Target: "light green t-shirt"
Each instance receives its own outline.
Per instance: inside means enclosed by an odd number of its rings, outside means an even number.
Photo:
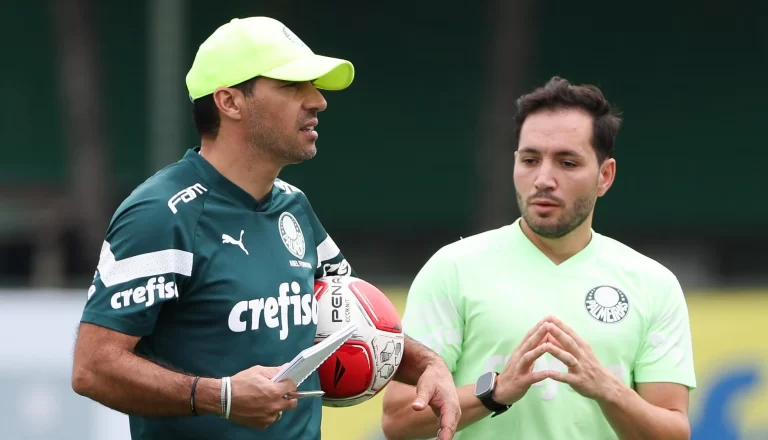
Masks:
[[[618,242],[594,232],[590,243],[585,249],[560,265],[555,265],[523,234],[519,219],[513,224],[464,239],[440,249],[421,270],[411,286],[403,319],[405,333],[441,354],[452,372],[457,386],[473,384],[482,373],[492,370],[499,372],[526,332],[545,316],[555,314],[587,341],[601,362],[630,386],[640,382],[674,382],[692,388],[696,386],[687,305],[678,279],[662,265]],[[460,431],[456,439],[599,440],[617,438],[595,401],[582,397],[566,384],[546,379],[532,386],[525,396],[502,415],[493,418],[489,416]],[[568,370],[560,361],[547,353],[536,361],[534,369]]]

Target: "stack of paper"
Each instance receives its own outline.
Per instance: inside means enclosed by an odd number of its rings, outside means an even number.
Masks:
[[[290,362],[284,366],[272,379],[275,383],[285,379],[291,379],[299,385],[327,359],[332,354],[342,346],[353,334],[357,327],[357,323],[351,323],[343,328],[333,333],[319,343],[302,351]]]

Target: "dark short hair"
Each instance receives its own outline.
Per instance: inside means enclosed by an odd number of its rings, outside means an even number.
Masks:
[[[519,142],[521,128],[527,117],[535,112],[565,109],[581,109],[593,116],[593,127],[592,144],[600,165],[607,158],[613,157],[615,141],[622,122],[619,112],[610,105],[599,88],[593,85],[573,85],[568,80],[555,76],[542,87],[536,89],[532,92],[524,95],[517,100],[517,112],[515,116],[516,136]]]
[[[213,94],[209,94],[194,100],[192,106],[192,111],[195,127],[200,137],[216,138],[218,134],[221,122],[218,109],[214,100]],[[254,83],[258,77],[255,77],[231,87],[238,89],[246,96],[252,96]]]

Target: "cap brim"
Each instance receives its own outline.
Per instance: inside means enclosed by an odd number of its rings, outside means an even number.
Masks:
[[[353,82],[354,76],[354,68],[350,61],[313,54],[295,60],[259,75],[264,77],[286,81],[312,81],[317,88],[327,90],[342,90],[348,87]]]

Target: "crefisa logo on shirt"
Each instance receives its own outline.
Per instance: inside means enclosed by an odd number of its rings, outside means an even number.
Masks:
[[[621,321],[627,316],[629,309],[629,303],[626,294],[619,289],[611,286],[599,286],[590,290],[587,294],[585,300],[585,307],[588,313],[594,318],[603,323],[615,323]]]
[[[279,232],[283,242],[289,251],[298,258],[301,259],[305,256],[305,246],[304,235],[298,222],[292,214],[288,212],[283,212],[279,218]]]

